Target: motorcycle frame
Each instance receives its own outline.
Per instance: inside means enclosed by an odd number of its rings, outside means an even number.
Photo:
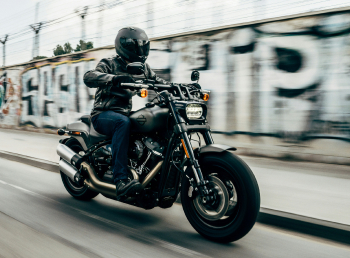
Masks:
[[[166,153],[164,157],[164,161],[160,175],[160,182],[158,186],[158,200],[161,200],[166,197],[174,197],[174,202],[179,191],[176,188],[170,191],[166,191],[166,183],[171,169],[172,163],[171,157],[173,150],[178,146],[173,146],[179,138],[180,138],[187,157],[186,162],[182,162],[181,169],[183,173],[188,179],[195,190],[199,190],[200,197],[205,197],[210,199],[210,193],[207,188],[208,181],[205,181],[198,162],[195,156],[189,137],[189,133],[198,132],[202,135],[206,145],[212,144],[214,143],[210,131],[210,127],[206,120],[202,120],[206,124],[192,125],[187,124],[184,118],[177,111],[176,102],[179,98],[175,97],[167,91],[163,91],[162,94],[165,103],[169,109],[169,116],[172,117],[175,123],[173,133],[170,138],[166,149]],[[93,145],[88,149],[83,157],[87,161],[94,151],[103,146],[111,143],[111,139],[105,140]],[[182,93],[179,86],[177,86],[181,100],[194,100],[190,97],[187,99]],[[190,167],[193,173],[187,174],[183,169],[185,163]],[[179,171],[176,178],[176,185],[180,185],[180,179],[181,175]],[[187,89],[188,96],[190,95]],[[70,135],[74,138],[76,136]]]

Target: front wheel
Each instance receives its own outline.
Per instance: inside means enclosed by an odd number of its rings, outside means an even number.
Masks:
[[[230,242],[238,240],[247,234],[251,229],[255,223],[260,207],[260,195],[257,182],[252,172],[245,162],[235,155],[227,151],[219,153],[210,153],[202,155],[199,159],[199,162],[204,178],[209,181],[209,187],[215,194],[216,199],[212,202],[208,202],[204,199],[200,197],[197,191],[191,191],[191,187],[187,178],[183,177],[181,189],[181,201],[186,216],[190,223],[199,234],[213,241],[220,242]]]

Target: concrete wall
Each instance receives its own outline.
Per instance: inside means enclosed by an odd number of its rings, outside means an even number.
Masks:
[[[228,142],[242,148],[246,153],[271,156],[297,156],[302,153],[303,159],[315,159],[319,162],[326,158],[328,162],[349,163],[350,154],[350,12],[325,14],[234,28],[218,31],[212,31],[151,41],[152,50],[148,62],[161,77],[176,82],[190,82],[190,72],[195,69],[200,71],[201,75],[199,82],[203,88],[211,90],[209,120],[219,142]],[[93,102],[94,90],[87,88],[81,79],[85,71],[93,69],[101,58],[114,55],[114,48],[105,48],[67,56],[54,58],[34,63],[29,63],[6,68],[7,75],[0,86],[0,124],[5,125],[25,126],[29,125],[41,128],[49,127],[58,128],[90,112]],[[134,99],[134,109],[141,107],[145,101],[140,99]]]

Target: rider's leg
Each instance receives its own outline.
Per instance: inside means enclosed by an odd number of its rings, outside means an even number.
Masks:
[[[121,114],[110,111],[106,111],[92,118],[93,125],[96,131],[102,134],[112,137],[112,157],[113,175],[114,181],[117,185],[117,195],[129,193],[135,192],[130,189],[133,185],[135,189],[139,187],[139,183],[135,181],[127,182],[127,153],[129,141],[130,129],[130,121],[128,117]],[[118,187],[121,189],[118,192]],[[137,187],[134,185],[137,184]]]

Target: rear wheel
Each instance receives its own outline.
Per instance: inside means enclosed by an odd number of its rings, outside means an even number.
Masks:
[[[97,196],[99,193],[91,190],[85,185],[79,185],[73,181],[66,175],[61,171],[60,172],[62,180],[62,181],[67,191],[75,198],[81,200],[89,200]],[[81,145],[76,139],[72,138],[69,139],[69,140],[65,142],[65,145],[72,149],[73,151],[77,153],[81,152],[85,152]]]
[[[220,153],[209,153],[201,156],[199,162],[204,178],[209,181],[209,188],[214,192],[216,197],[215,201],[210,202],[200,197],[197,191],[191,193],[190,184],[185,176],[182,182],[181,197],[182,205],[186,216],[195,230],[203,236],[213,241],[222,242],[230,242],[238,240],[247,234],[251,229],[255,223],[260,207],[260,195],[257,182],[252,172],[245,162],[235,155],[229,152],[224,152]]]

